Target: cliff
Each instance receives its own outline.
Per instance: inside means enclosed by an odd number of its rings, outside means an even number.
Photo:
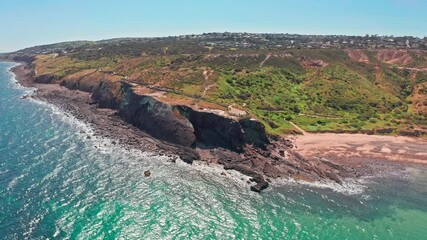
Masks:
[[[102,74],[96,75],[98,71],[93,71],[83,75],[75,76],[71,74],[61,78],[47,74],[37,75],[32,62],[24,67],[19,67],[27,72],[25,78],[29,81],[40,84],[59,84],[69,89],[84,91],[91,94],[91,105],[95,104],[99,108],[106,108],[114,110],[120,118],[156,138],[170,144],[170,153],[179,155],[184,162],[191,163],[195,160],[200,160],[223,165],[225,169],[233,169],[251,177],[252,181],[257,183],[250,188],[258,192],[268,187],[269,178],[289,177],[300,180],[313,181],[328,179],[341,183],[342,178],[354,175],[343,168],[320,159],[307,159],[292,151],[292,144],[284,139],[270,140],[267,134],[264,125],[256,120],[243,117],[233,117],[217,114],[209,110],[199,111],[187,104],[173,104],[160,100],[156,95],[144,94],[135,90],[140,86],[125,80],[109,79],[109,75]],[[50,96],[58,94],[53,91]]]
[[[172,105],[164,103],[151,96],[138,95],[133,89],[132,85],[123,81],[118,82],[102,81],[94,89],[92,98],[103,108],[119,109],[119,115],[128,122],[155,137],[172,143],[184,146],[194,146],[205,148],[223,148],[238,152],[242,152],[246,144],[253,144],[259,147],[265,147],[269,142],[268,138],[263,125],[256,121],[248,119],[236,120],[208,112],[201,112],[184,105]]]
[[[187,163],[191,163],[195,160],[202,160],[222,164],[226,170],[233,169],[251,177],[256,184],[250,188],[258,192],[269,186],[265,177],[269,178],[288,177],[310,181],[329,179],[341,183],[341,178],[350,176],[350,173],[339,167],[317,159],[306,159],[291,150],[292,146],[289,141],[282,139],[275,141],[270,140],[263,124],[256,120],[247,118],[233,118],[206,111],[198,111],[186,105],[175,105],[166,103],[152,96],[136,93],[134,84],[123,81],[113,81],[102,79],[93,79],[90,85],[82,84],[82,79],[70,78],[64,78],[59,84],[71,89],[77,89],[92,93],[92,100],[101,108],[115,109],[121,118],[156,138],[186,149],[195,149],[198,154],[189,157],[184,154],[179,156]]]

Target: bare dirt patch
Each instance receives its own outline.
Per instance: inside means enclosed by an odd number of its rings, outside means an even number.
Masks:
[[[407,51],[401,50],[379,50],[377,54],[377,59],[385,63],[391,64],[402,65],[406,65],[412,62],[413,58],[411,57]]]
[[[361,50],[348,50],[347,52],[350,59],[354,61],[368,63],[370,62],[368,56]]]

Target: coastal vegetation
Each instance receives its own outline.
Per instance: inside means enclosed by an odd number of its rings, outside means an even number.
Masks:
[[[78,82],[83,79],[86,81],[104,79],[128,81],[163,93],[163,101],[179,104],[184,103],[193,107],[208,106],[215,109],[235,109],[246,112],[245,117],[255,118],[262,122],[270,134],[279,135],[300,131],[295,126],[309,132],[359,132],[385,134],[425,135],[427,125],[427,53],[420,48],[402,49],[397,45],[390,49],[344,49],[344,44],[327,48],[290,47],[276,44],[273,48],[270,41],[283,41],[279,38],[265,37],[268,41],[264,44],[258,40],[248,47],[242,46],[241,41],[234,36],[215,36],[201,38],[117,39],[95,42],[76,42],[37,47],[20,51],[17,56],[30,55],[36,59],[32,62],[38,76],[48,76],[49,81],[59,82],[71,79]],[[235,46],[229,44],[234,38]]]

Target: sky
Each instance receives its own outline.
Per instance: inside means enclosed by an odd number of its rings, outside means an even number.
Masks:
[[[9,52],[32,46],[74,40],[96,40],[120,37],[144,37],[167,36],[209,32],[233,32],[323,34],[361,35],[370,34],[403,36],[408,35],[422,37],[427,36],[427,0],[263,0],[0,0],[0,52]]]

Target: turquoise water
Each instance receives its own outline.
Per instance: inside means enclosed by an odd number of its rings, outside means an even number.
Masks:
[[[220,176],[221,169],[203,165],[191,166],[181,162],[169,163],[167,158],[136,151],[126,151],[115,145],[108,139],[86,138],[86,134],[91,131],[86,125],[62,113],[59,109],[44,103],[19,97],[32,91],[14,84],[13,76],[8,70],[12,63],[0,63],[0,239],[193,239],[427,239],[427,169],[420,166],[408,167],[403,177],[377,178],[366,180],[362,183],[353,183],[337,191],[329,189],[290,183],[275,184],[262,194],[252,193],[237,172],[227,176]],[[150,178],[143,177],[144,170],[151,170],[152,174]]]

